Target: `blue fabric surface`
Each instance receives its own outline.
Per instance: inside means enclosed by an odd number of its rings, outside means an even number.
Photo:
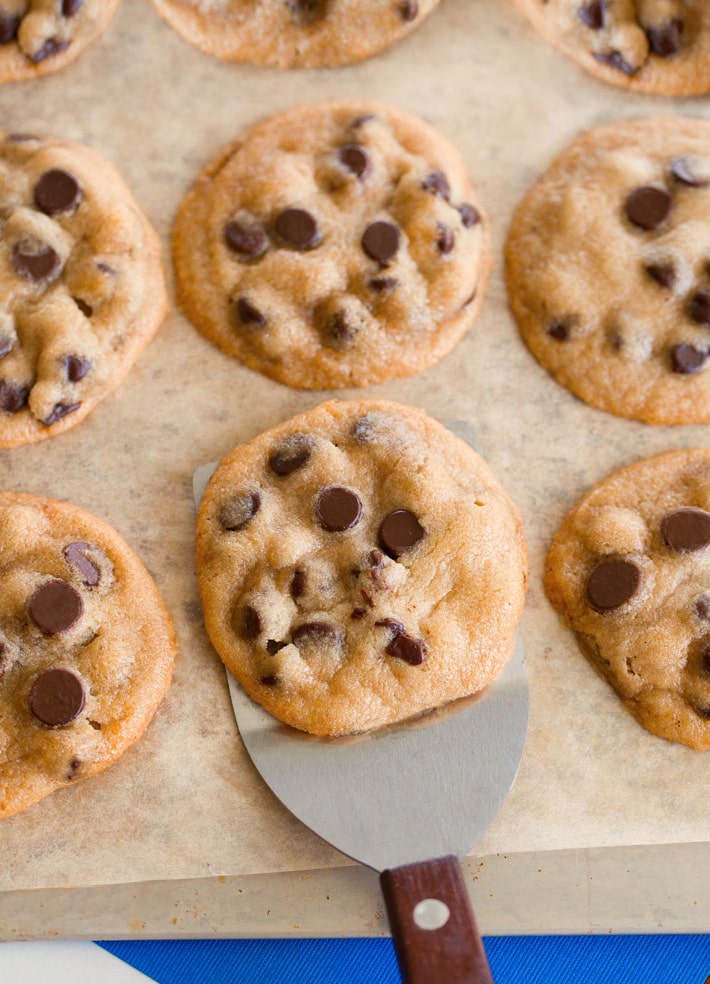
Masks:
[[[162,984],[323,984],[400,984],[395,955],[389,938],[332,940],[253,940],[100,942],[101,946]],[[710,935],[653,935],[637,936],[494,937],[484,940],[495,984],[710,984]]]

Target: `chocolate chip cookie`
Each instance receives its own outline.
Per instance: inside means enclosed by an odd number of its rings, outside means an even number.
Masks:
[[[190,319],[211,341],[252,368],[293,387],[319,389],[358,386],[418,372],[446,355],[470,327],[481,305],[490,266],[488,223],[476,200],[460,155],[442,136],[418,118],[382,104],[366,101],[302,106],[262,122],[229,147],[204,172],[180,208],[173,239],[179,301]]]
[[[641,92],[680,96],[700,95],[710,92],[710,7],[705,0],[514,0],[539,32],[590,72],[610,83]]]
[[[0,82],[24,80],[53,72],[70,63],[105,30],[115,14],[119,0],[3,0],[0,16]]]
[[[154,0],[155,5],[167,22],[186,40],[208,54],[224,60],[287,68],[304,67],[312,68],[333,67],[357,62],[374,55],[403,38],[419,25],[436,6],[439,0],[325,0],[201,0]]]
[[[525,342],[539,362],[563,385],[589,404],[618,415],[659,424],[710,422],[710,173],[710,121],[673,118],[658,118],[617,124],[589,131],[563,152],[520,205],[513,220],[507,247],[507,279],[510,304]]]
[[[160,241],[117,172],[89,148],[57,139],[12,134],[0,136],[0,216],[0,447],[5,448],[45,439],[72,427],[121,382],[162,321],[167,305]]]
[[[668,452],[621,469],[591,489],[568,514],[554,538],[546,562],[545,588],[553,605],[576,634],[583,653],[618,694],[625,706],[645,728],[657,735],[699,749],[710,749],[710,450],[704,448]]]
[[[207,629],[218,654],[246,691],[270,712],[291,726],[316,734],[354,733],[399,721],[482,689],[495,677],[511,654],[527,582],[527,555],[518,513],[483,460],[466,444],[420,410],[385,401],[326,402],[235,449],[220,464],[204,494],[197,521],[197,569]]]
[[[0,492],[0,572],[3,588],[0,604],[0,818],[19,812],[59,788],[98,773],[115,761],[145,730],[171,682],[175,652],[173,625],[154,583],[136,555],[110,526],[69,503],[29,495]]]

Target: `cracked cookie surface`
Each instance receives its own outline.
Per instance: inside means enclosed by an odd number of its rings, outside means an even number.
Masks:
[[[333,67],[357,62],[374,55],[403,38],[419,25],[436,6],[439,0],[299,0],[152,0],[164,19],[186,40],[208,54],[226,61],[246,62],[283,68],[310,68]]]
[[[115,169],[87,147],[52,138],[0,134],[0,447],[9,447],[45,439],[76,424],[123,379],[160,324],[168,307],[159,239]]]
[[[157,588],[139,559],[111,526],[71,504],[25,494],[0,492],[0,567],[3,589],[0,601],[0,819],[31,806],[55,790],[103,771],[142,735],[167,690],[172,676],[176,645],[171,621]]]
[[[440,135],[420,119],[383,105],[369,101],[302,106],[259,123],[208,167],[182,203],[174,230],[173,245],[179,302],[194,325],[224,351],[271,378],[298,388],[323,389],[362,385],[418,372],[447,355],[470,327],[483,300],[490,264],[488,222],[475,198],[460,154]]]
[[[554,537],[546,562],[545,587],[551,602],[576,635],[583,653],[642,725],[655,734],[700,750],[710,748],[710,449],[693,449],[670,452],[640,461],[616,472],[587,492],[567,515]]]
[[[590,405],[621,416],[661,424],[710,422],[710,140],[710,123],[701,119],[659,118],[590,130],[561,154],[518,207],[509,234],[506,255],[506,273],[509,302],[523,338],[534,356],[563,385]]]
[[[519,514],[484,461],[466,444],[420,410],[385,401],[330,401],[282,424],[231,452],[219,465],[202,499],[197,522],[197,568],[206,626],[217,653],[247,692],[280,720],[310,733],[334,735],[364,731],[407,718],[476,692],[491,682],[511,655],[527,583],[527,555]]]
[[[107,28],[118,7],[119,0],[3,0],[0,16],[0,82],[27,80],[56,71],[71,62]]]
[[[710,92],[710,7],[705,0],[514,0],[542,35],[593,74],[613,84],[637,91],[675,96],[701,95]]]

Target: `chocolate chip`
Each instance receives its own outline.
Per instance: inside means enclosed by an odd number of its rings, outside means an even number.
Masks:
[[[348,144],[339,148],[338,153],[338,158],[342,165],[354,174],[361,180],[365,180],[370,173],[372,168],[371,159],[365,148],[360,145],[354,144]]]
[[[631,76],[635,74],[638,70],[638,66],[633,66],[627,62],[619,51],[612,50],[607,52],[593,53],[594,59],[600,63],[621,72],[626,75]]]
[[[383,627],[387,628],[393,637],[405,633],[405,627],[401,622],[391,617],[380,619],[375,621],[375,625],[379,627]]]
[[[698,619],[707,620],[710,616],[710,600],[707,596],[702,596],[695,602],[695,613]]]
[[[263,226],[255,220],[250,222],[245,219],[232,219],[226,224],[224,232],[227,245],[235,252],[251,259],[259,258],[267,251],[269,244],[268,237]]]
[[[77,206],[81,198],[81,189],[77,180],[71,173],[60,169],[53,169],[43,173],[35,185],[34,190],[34,200],[37,207],[46,214],[51,216],[71,210]]]
[[[46,426],[50,426],[74,412],[81,406],[81,402],[75,402],[70,404],[60,403],[56,404],[48,416],[41,422]]]
[[[425,646],[423,640],[415,638],[406,633],[402,633],[396,635],[389,643],[386,648],[386,653],[391,656],[402,660],[411,665],[419,665],[423,662],[425,655]]]
[[[67,49],[70,45],[70,40],[61,40],[57,38],[52,38],[47,40],[43,46],[38,51],[33,54],[28,56],[29,60],[33,63],[39,63]]]
[[[364,251],[369,257],[383,265],[387,265],[395,256],[399,248],[400,232],[399,228],[393,224],[385,221],[376,221],[367,227],[361,239],[361,244]]]
[[[273,473],[279,476],[287,476],[304,466],[309,460],[311,456],[311,451],[302,435],[293,435],[293,439],[283,446],[272,453],[269,459],[269,466]]]
[[[593,30],[599,30],[603,28],[604,24],[606,8],[606,3],[602,0],[591,0],[591,2],[584,3],[579,6],[577,12],[579,17],[585,25]]]
[[[269,639],[266,643],[266,651],[271,655],[275,655],[282,649],[286,647],[288,643],[284,641]]]
[[[707,353],[697,349],[696,347],[688,343],[682,343],[673,346],[670,351],[671,361],[673,371],[680,374],[692,374],[700,370],[704,364],[707,358]]]
[[[362,510],[362,504],[357,494],[346,488],[339,486],[331,486],[321,491],[316,502],[315,513],[318,520],[323,529],[333,532],[340,532],[354,527],[360,521]]]
[[[16,40],[18,31],[21,21],[21,17],[8,14],[0,13],[0,45],[6,44]]]
[[[3,336],[0,336],[0,358],[4,358],[12,349],[14,345],[14,339],[9,336]]]
[[[367,415],[356,419],[351,428],[351,437],[359,444],[365,444],[372,440],[375,430],[375,424],[371,415]]]
[[[263,314],[254,304],[244,297],[239,297],[236,302],[236,310],[238,318],[241,324],[252,327],[262,327],[266,325],[267,319]]]
[[[695,174],[693,170],[692,159],[686,158],[677,158],[672,163],[670,167],[670,173],[675,180],[687,186],[697,188],[706,187],[710,182],[707,178],[702,178]]]
[[[674,267],[669,263],[663,263],[655,264],[654,263],[645,265],[644,270],[652,279],[664,288],[670,289],[674,286],[676,279],[676,273]]]
[[[664,542],[670,549],[683,552],[694,552],[705,548],[710,542],[710,514],[702,509],[686,507],[676,510],[663,517],[660,528]]]
[[[354,620],[359,620],[366,616],[367,612],[367,608],[357,607],[351,611],[350,618]]]
[[[586,589],[587,597],[593,608],[600,612],[611,611],[624,605],[636,592],[640,583],[640,571],[634,563],[621,559],[612,559],[600,563],[591,573],[588,579]]]
[[[68,380],[74,383],[78,382],[85,377],[91,367],[91,362],[87,359],[74,355],[67,355],[63,360]]]
[[[465,228],[471,228],[476,225],[481,221],[481,217],[479,211],[472,205],[468,203],[463,203],[459,208],[459,212],[461,216],[462,223]]]
[[[399,0],[397,8],[399,14],[405,22],[410,22],[416,19],[419,12],[419,8],[417,0]]]
[[[60,727],[68,725],[81,713],[85,702],[84,688],[80,679],[71,671],[61,668],[52,668],[39,674],[32,683],[29,695],[29,709],[38,721],[48,727]]]
[[[60,257],[51,247],[46,246],[36,251],[30,251],[27,247],[17,244],[13,251],[13,266],[16,273],[21,276],[39,282],[53,277],[58,271],[61,265]]]
[[[664,223],[672,211],[673,203],[672,197],[666,190],[651,186],[645,186],[636,189],[628,195],[625,204],[625,210],[627,217],[632,224],[645,231],[654,230]]]
[[[59,579],[53,579],[44,582],[35,589],[28,603],[28,612],[31,619],[44,634],[53,635],[64,632],[73,626],[81,617],[83,610],[83,601],[78,591],[66,581]]]
[[[369,286],[376,292],[381,295],[389,296],[399,285],[399,283],[397,279],[393,277],[378,277],[370,279]]]
[[[296,569],[293,575],[290,588],[292,597],[295,599],[302,597],[306,590],[307,578],[306,572],[301,569]]]
[[[298,208],[289,208],[280,213],[275,220],[274,228],[279,238],[285,245],[295,249],[302,250],[310,249],[319,244],[320,236],[316,220],[308,211]]]
[[[682,38],[684,30],[683,18],[675,17],[657,26],[646,28],[646,34],[651,52],[663,58],[670,57],[678,52],[682,45]]]
[[[243,529],[252,518],[258,513],[261,503],[261,498],[258,490],[234,496],[222,505],[219,512],[219,521],[224,531],[235,532]]]
[[[331,623],[323,621],[314,621],[301,624],[292,631],[292,642],[300,649],[307,646],[324,642],[329,645],[340,645],[342,641],[342,632]]]
[[[93,314],[93,310],[92,306],[80,298],[76,297],[72,297],[72,299],[83,314],[89,319]]]
[[[68,770],[66,776],[66,781],[71,781],[77,778],[80,769],[82,764],[78,758],[74,758],[70,761]]]
[[[62,15],[66,18],[71,18],[76,14],[83,4],[83,0],[62,0]]]
[[[425,532],[415,515],[407,509],[400,509],[390,512],[381,523],[378,533],[379,544],[382,548],[391,558],[396,559],[403,553],[409,550],[421,540]]]
[[[547,330],[548,335],[558,341],[564,341],[568,339],[570,334],[570,328],[568,322],[556,321],[548,325]]]
[[[0,380],[0,409],[4,412],[13,414],[18,412],[27,405],[30,390],[30,386],[17,385],[5,380]]]
[[[690,301],[688,309],[688,313],[691,319],[697,323],[710,326],[710,290],[700,290],[694,294]]]
[[[253,606],[246,604],[242,610],[239,629],[239,633],[244,640],[253,640],[257,638],[263,629],[261,618],[257,610]]]
[[[301,24],[310,24],[325,17],[327,10],[327,4],[328,0],[287,0],[287,3],[294,17],[298,19]]]
[[[428,175],[422,182],[422,188],[448,202],[450,198],[450,186],[446,175],[440,170],[436,170]]]
[[[84,584],[91,587],[98,586],[100,579],[100,568],[88,555],[93,548],[91,544],[81,541],[69,543],[64,549],[63,554],[67,562],[80,576]]]
[[[357,334],[357,329],[349,320],[345,312],[339,311],[331,315],[327,321],[325,326],[326,338],[331,347],[339,349],[345,349],[351,346],[354,341]]]
[[[265,686],[271,687],[275,687],[278,683],[278,677],[273,674],[269,674],[261,677],[260,682]]]
[[[437,223],[437,226],[439,233],[437,240],[437,246],[441,255],[447,255],[453,251],[455,244],[455,239],[453,231],[448,227],[441,223]]]

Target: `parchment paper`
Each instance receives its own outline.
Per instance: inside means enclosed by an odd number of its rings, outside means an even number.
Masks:
[[[707,443],[708,427],[652,428],[589,409],[552,381],[524,348],[507,308],[502,280],[502,247],[515,204],[556,154],[583,129],[615,120],[677,113],[710,117],[709,100],[677,101],[630,95],[592,79],[539,38],[508,0],[445,0],[411,38],[373,60],[343,70],[285,72],[218,63],[184,43],[159,17],[147,0],[124,0],[113,26],[74,65],[52,77],[0,88],[0,126],[7,131],[50,133],[90,144],[119,168],[167,245],[179,201],[203,165],[232,138],[264,115],[323,98],[378,98],[422,115],[459,146],[494,225],[496,268],[481,317],[455,353],[416,378],[340,394],[387,397],[416,405],[443,421],[461,418],[472,423],[483,453],[523,514],[531,556],[531,583],[521,630],[531,679],[531,728],[520,776],[502,812],[475,851],[479,854],[601,846],[702,841],[707,839],[708,756],[655,738],[635,723],[585,661],[543,596],[541,574],[547,544],[565,512],[589,485],[623,464],[667,449]],[[126,382],[78,427],[47,443],[0,453],[0,486],[68,499],[109,521],[140,554],[153,574],[175,619],[181,646],[174,683],[147,734],[111,769],[0,823],[1,890],[287,871],[344,864],[347,860],[290,817],[256,776],[239,743],[222,668],[202,629],[193,562],[192,473],[197,466],[219,458],[238,443],[331,395],[290,391],[217,352],[175,309]]]

